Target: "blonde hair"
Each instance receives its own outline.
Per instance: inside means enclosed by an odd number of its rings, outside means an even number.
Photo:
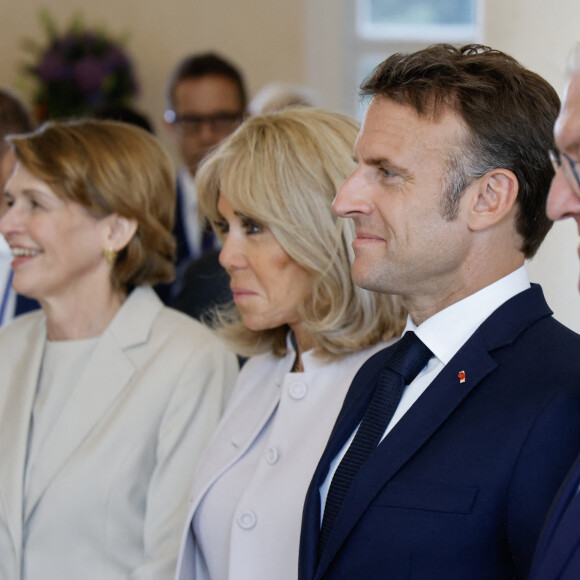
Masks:
[[[352,153],[358,129],[358,123],[347,116],[316,109],[286,109],[282,112],[250,118],[205,160],[198,171],[196,182],[200,217],[215,223],[223,220],[217,209],[219,194],[223,193],[236,211],[268,227],[288,255],[313,276],[312,295],[300,308],[301,321],[313,340],[317,354],[336,357],[365,348],[400,333],[405,318],[398,299],[391,296],[373,293],[355,286],[350,273],[354,227],[352,220],[343,220],[333,215],[330,207],[337,190],[354,168]],[[286,354],[287,326],[256,332],[245,328],[234,305],[217,313],[219,333],[238,353],[250,356],[257,353],[270,351],[279,356]]]
[[[135,126],[113,121],[82,120],[69,122],[48,122],[36,132],[8,138],[18,160],[27,170],[49,185],[56,195],[68,201],[80,204],[93,216],[102,217],[115,213],[123,217],[134,219],[138,225],[136,233],[126,247],[119,253],[112,270],[111,279],[113,287],[128,293],[137,285],[171,281],[174,276],[173,260],[175,248],[172,232],[174,216],[175,190],[171,162],[156,139],[144,130]]]

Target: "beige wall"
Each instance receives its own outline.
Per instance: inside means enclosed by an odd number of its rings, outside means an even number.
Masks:
[[[580,3],[576,0],[553,0],[549,3],[542,0],[487,0],[488,6],[485,29],[485,41],[491,45],[512,54],[527,66],[549,80],[561,95],[565,82],[564,67],[567,55],[575,42],[580,41]],[[578,246],[578,231],[573,222],[569,220],[555,224],[536,257],[531,261],[528,267],[532,279],[542,284],[548,301],[558,319],[580,333],[580,298],[578,292],[579,267],[577,250]]]
[[[527,66],[549,80],[561,95],[565,84],[564,67],[567,54],[575,42],[580,41],[580,2],[573,0],[484,0],[483,42],[511,54]],[[354,0],[306,0],[308,14],[307,71],[309,81],[321,90],[328,106],[339,109],[351,101],[352,88],[344,80],[345,63],[350,64],[352,60],[349,47],[343,41],[345,23],[334,8],[337,2],[349,3]],[[574,223],[569,221],[555,224],[535,259],[529,263],[528,268],[532,281],[541,283],[549,303],[558,319],[580,333],[580,299],[578,291],[578,233]]]
[[[152,0],[99,0],[91,3],[82,3],[85,22],[92,24],[104,23],[112,33],[130,32],[129,48],[134,57],[143,91],[137,104],[152,118],[163,138],[160,121],[164,106],[163,95],[167,74],[176,61],[189,52],[214,49],[235,60],[246,73],[250,93],[269,80],[309,82],[322,93],[326,107],[344,110],[354,91],[344,79],[353,57],[344,39],[345,24],[337,7],[355,0]],[[510,53],[549,80],[561,94],[564,84],[563,65],[568,50],[580,37],[580,2],[573,0],[487,0],[485,12],[484,42]],[[572,222],[556,225],[537,257],[530,265],[531,278],[544,286],[549,302],[560,320],[580,331],[580,300],[577,289],[578,270],[577,233]],[[37,15],[39,7],[50,5],[51,12],[59,24],[65,23],[81,4],[77,0],[27,1],[0,0],[0,86],[17,88],[18,66],[26,56],[19,46],[23,36],[42,37]]]
[[[303,0],[189,0],[99,0],[89,3],[76,0],[28,0],[24,1],[0,0],[0,86],[18,89],[21,96],[26,96],[19,84],[18,66],[28,57],[21,47],[22,37],[30,37],[45,40],[38,18],[39,8],[48,6],[52,15],[59,25],[65,25],[81,6],[85,24],[95,25],[102,24],[113,34],[130,33],[128,49],[134,58],[142,90],[137,104],[150,116],[162,135],[161,118],[164,107],[164,92],[167,75],[178,60],[188,53],[205,50],[217,50],[238,64],[245,73],[250,92],[255,92],[261,85],[270,80],[302,82],[305,74],[305,17]]]

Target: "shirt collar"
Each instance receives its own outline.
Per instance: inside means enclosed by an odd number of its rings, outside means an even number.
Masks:
[[[197,200],[195,184],[195,179],[188,170],[187,168],[183,167],[178,170],[178,177],[179,183],[183,197],[188,209],[188,212],[197,212]]]
[[[447,364],[461,347],[476,330],[498,307],[517,294],[531,287],[525,266],[522,266],[513,272],[473,294],[448,307],[432,316],[417,327],[409,315],[404,332],[413,331],[443,364]]]

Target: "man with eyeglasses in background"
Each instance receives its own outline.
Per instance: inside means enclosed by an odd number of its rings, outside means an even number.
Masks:
[[[247,94],[242,74],[233,64],[215,53],[203,53],[188,56],[179,63],[170,77],[167,89],[168,108],[164,115],[164,124],[178,144],[184,166],[179,171],[177,177],[177,200],[174,233],[177,243],[176,263],[178,279],[186,264],[215,249],[216,240],[210,227],[199,224],[197,217],[197,203],[194,179],[199,164],[206,154],[234,131],[243,119],[247,104]],[[165,302],[170,302],[178,288],[166,289],[157,289]],[[211,261],[212,267],[218,268],[217,257],[212,255]]]
[[[557,150],[550,152],[555,171],[547,202],[547,212],[549,219],[556,220],[571,218],[575,220],[580,234],[580,176],[579,172],[580,156],[580,44],[577,44],[569,62],[569,80],[567,84],[560,112],[555,124],[554,133]],[[558,493],[550,511],[538,544],[530,578],[534,580],[577,580],[580,576],[580,457],[576,462]],[[580,246],[578,252],[580,258]]]

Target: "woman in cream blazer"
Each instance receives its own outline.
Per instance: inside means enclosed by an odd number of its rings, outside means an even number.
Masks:
[[[234,308],[218,315],[221,332],[238,353],[250,357],[241,372],[225,414],[202,457],[194,477],[189,518],[183,537],[177,574],[177,580],[296,580],[298,572],[298,551],[302,508],[307,489],[351,382],[359,367],[373,354],[391,342],[403,326],[402,310],[394,298],[370,293],[355,286],[350,275],[350,245],[355,235],[352,224],[336,219],[329,210],[335,192],[353,168],[352,153],[358,125],[346,116],[304,108],[249,119],[210,156],[198,171],[197,190],[201,213],[210,220],[223,242],[220,260],[230,276]]]
[[[56,580],[171,579],[175,566],[193,468],[222,411],[224,398],[237,373],[237,361],[204,326],[164,306],[149,285],[169,278],[173,245],[171,237],[172,193],[171,166],[154,139],[139,129],[110,122],[85,121],[71,124],[50,124],[35,134],[11,139],[19,161],[4,195],[0,230],[12,248],[15,290],[38,299],[43,309],[15,320],[0,332],[0,580]]]

